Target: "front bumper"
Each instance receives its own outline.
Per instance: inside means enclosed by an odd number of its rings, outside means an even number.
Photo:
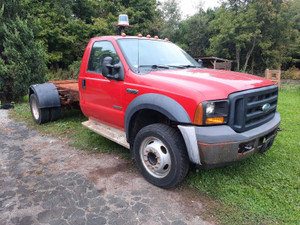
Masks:
[[[204,167],[215,167],[232,163],[241,160],[250,156],[257,152],[264,152],[271,147],[277,134],[277,130],[281,120],[278,112],[276,112],[274,118],[268,122],[260,126],[245,132],[239,133],[235,132],[230,126],[225,125],[205,127],[187,126],[179,125],[178,127],[182,134],[185,141],[189,156],[191,162],[195,163]]]

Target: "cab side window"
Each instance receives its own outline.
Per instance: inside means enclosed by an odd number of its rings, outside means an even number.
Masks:
[[[100,41],[94,43],[90,54],[88,65],[88,72],[99,73],[97,74],[102,74],[102,66],[104,58],[108,56],[112,57],[113,61],[112,62],[113,65],[118,63],[121,61],[120,60],[112,43],[108,41]],[[116,73],[116,71],[113,71],[113,73]]]

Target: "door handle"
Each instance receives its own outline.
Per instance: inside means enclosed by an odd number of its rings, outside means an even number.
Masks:
[[[86,89],[86,80],[84,79],[82,79],[82,89]]]

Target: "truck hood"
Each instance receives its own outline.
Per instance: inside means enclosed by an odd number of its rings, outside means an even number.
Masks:
[[[206,100],[220,99],[227,98],[230,93],[246,90],[248,89],[259,88],[265,86],[273,85],[273,82],[263,78],[256,76],[248,74],[241,73],[229,71],[218,70],[208,69],[176,69],[174,70],[167,70],[153,71],[146,75],[153,80],[160,81],[166,85],[171,85],[181,89],[182,88],[199,92],[203,95]],[[165,87],[167,90],[167,86]]]

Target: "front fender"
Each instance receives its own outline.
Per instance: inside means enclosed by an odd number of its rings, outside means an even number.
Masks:
[[[169,97],[159,94],[149,93],[151,94],[144,94],[137,97],[130,103],[126,110],[124,121],[125,128],[128,139],[130,121],[133,115],[138,111],[144,109],[149,109],[154,110],[161,113],[167,117],[172,121],[174,121],[180,123],[184,123],[188,124],[192,122],[189,116],[183,107],[177,102],[173,99]]]

